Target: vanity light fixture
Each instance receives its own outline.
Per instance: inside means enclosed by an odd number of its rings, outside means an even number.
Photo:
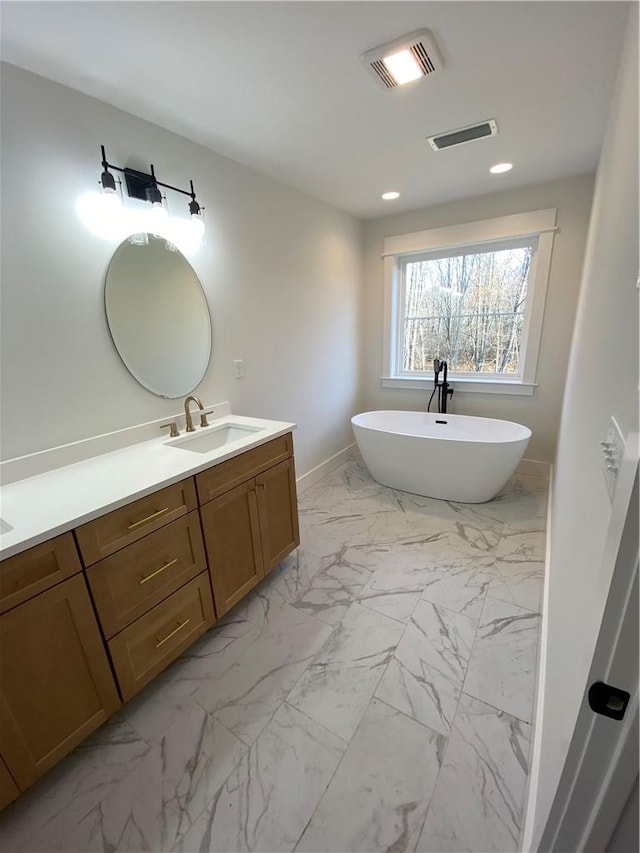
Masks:
[[[193,238],[200,244],[204,234],[203,207],[198,203],[192,179],[188,190],[158,181],[153,164],[150,165],[150,172],[146,173],[127,167],[123,168],[111,163],[107,160],[104,144],[101,148],[103,170],[100,181],[105,196],[117,196],[116,187],[116,180],[110,170],[121,172],[124,176],[128,196],[151,204],[151,210],[148,218],[149,228],[153,232],[166,222],[168,215],[166,204],[166,199],[162,194],[160,187],[191,197],[188,205],[189,215],[189,229]]]

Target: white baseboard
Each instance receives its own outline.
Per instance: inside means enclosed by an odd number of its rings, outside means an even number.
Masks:
[[[517,473],[520,474],[549,478],[550,476],[551,463],[537,460],[526,459],[522,459],[517,468]]]
[[[530,755],[530,765],[520,850],[524,853],[534,853],[534,826],[536,815],[537,796],[540,782],[540,764],[541,760],[544,702],[546,683],[546,663],[548,632],[549,608],[552,502],[553,466],[548,463],[540,463],[548,466],[549,476],[549,485],[547,509],[547,525],[545,559],[545,576],[543,592],[541,632],[538,654],[538,670],[536,682],[532,731],[533,739]]]
[[[318,482],[345,462],[354,457],[356,449],[356,444],[354,443],[335,454],[306,473],[297,478],[297,489],[299,494]]]

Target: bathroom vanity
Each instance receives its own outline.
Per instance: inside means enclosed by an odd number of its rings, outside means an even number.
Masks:
[[[292,424],[260,422],[262,429],[246,427],[252,419],[235,418],[247,431],[221,419],[189,439],[202,444],[189,449],[187,439],[146,441],[3,487],[3,514],[12,516],[13,531],[2,535],[3,557],[0,568],[0,808],[5,806],[58,762],[192,644],[299,544]],[[216,434],[227,437],[217,448]]]

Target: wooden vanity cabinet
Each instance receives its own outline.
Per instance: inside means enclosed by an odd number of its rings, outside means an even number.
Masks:
[[[19,796],[20,791],[16,783],[2,759],[0,757],[0,811],[2,811],[5,807]]]
[[[296,487],[292,435],[287,434],[198,475],[196,479],[201,505],[200,511],[217,615],[221,616],[238,602],[289,553],[299,545]],[[203,497],[219,495],[204,503]]]
[[[121,705],[83,576],[78,574],[0,616],[0,752],[12,776],[21,790],[25,790],[111,716]]]
[[[228,611],[248,593],[264,576],[264,572],[256,490],[252,479],[204,505],[200,510],[216,609],[219,618]]]
[[[291,457],[258,476],[255,481],[257,493],[259,522],[262,547],[262,559],[265,576],[300,544],[297,505],[297,498],[294,461]]]
[[[292,434],[288,433],[163,489],[143,497],[0,563],[0,810],[68,754],[121,706],[116,679],[124,702],[130,699],[241,599],[299,544],[299,536]]]

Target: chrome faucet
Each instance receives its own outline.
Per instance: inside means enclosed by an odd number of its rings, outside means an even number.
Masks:
[[[203,427],[209,426],[207,416],[204,412],[204,407],[201,401],[198,397],[191,395],[186,398],[184,406],[185,413],[186,431],[191,432],[195,431],[189,405],[193,400],[200,409],[200,426]]]

